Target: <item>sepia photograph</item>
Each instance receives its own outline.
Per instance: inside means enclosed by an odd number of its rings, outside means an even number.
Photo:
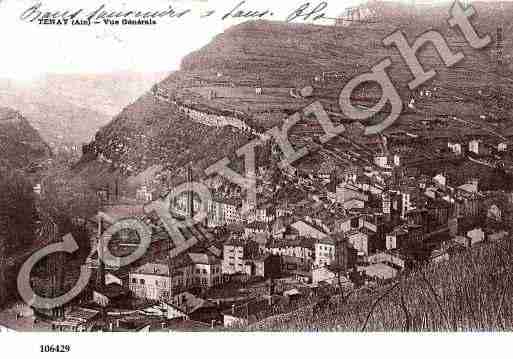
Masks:
[[[6,0],[0,1],[0,27],[3,31],[0,77],[0,338],[43,332],[45,339],[29,340],[35,353],[73,353],[69,335],[90,344],[108,333],[190,334],[189,348],[207,333],[243,339],[245,344],[265,332],[278,343],[283,334],[317,333],[336,340],[363,333],[466,334],[509,333],[513,325],[513,2],[387,0],[278,1],[183,0],[121,1]]]

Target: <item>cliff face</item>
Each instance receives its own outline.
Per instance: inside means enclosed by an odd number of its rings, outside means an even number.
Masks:
[[[428,29],[436,29],[443,33],[453,51],[463,51],[466,59],[452,68],[446,68],[433,46],[425,46],[418,54],[426,69],[435,68],[439,73],[435,79],[424,87],[433,90],[436,86],[436,96],[425,97],[417,102],[419,108],[432,111],[432,115],[442,114],[467,115],[472,116],[492,112],[497,116],[509,116],[510,109],[499,109],[493,101],[493,96],[477,97],[478,89],[486,89],[488,94],[499,85],[505,96],[513,95],[512,81],[496,74],[493,46],[482,51],[472,50],[459,31],[448,27],[449,7],[441,7],[412,10],[396,7],[382,9],[377,23],[348,26],[323,26],[257,21],[248,22],[233,27],[217,37],[208,45],[184,58],[181,69],[154,86],[151,91],[123,110],[113,121],[98,132],[89,150],[103,154],[113,166],[128,166],[137,173],[153,165],[161,165],[173,170],[191,161],[200,162],[201,168],[233,152],[252,135],[231,126],[217,128],[199,123],[179,108],[183,106],[208,114],[225,115],[241,119],[252,129],[260,131],[280,123],[289,114],[316,100],[321,101],[329,110],[338,111],[338,94],[350,78],[367,71],[371,66],[388,57],[393,63],[388,72],[406,105],[411,97],[419,94],[408,90],[407,83],[413,79],[395,47],[385,48],[381,42],[384,36],[399,28],[406,34],[410,42]],[[476,3],[477,15],[472,20],[480,34],[487,33],[495,35],[496,26],[513,14],[513,6],[506,4],[504,9],[484,3]],[[380,97],[380,88],[368,86],[359,95],[363,105],[370,105]],[[313,96],[306,98],[294,95],[306,85],[314,86]],[[511,40],[505,40],[505,53],[507,58],[511,47]],[[410,115],[407,120],[421,120],[422,114]]]
[[[50,149],[42,139],[39,134],[19,112],[8,108],[0,108],[0,164],[12,168],[27,168],[42,160],[47,159],[50,155]]]

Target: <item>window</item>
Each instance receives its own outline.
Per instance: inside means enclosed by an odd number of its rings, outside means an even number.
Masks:
[[[200,274],[201,272],[201,270],[200,269],[196,269],[196,274]]]
[[[140,284],[143,285],[145,284],[145,280],[144,279],[140,279]]]
[[[207,270],[205,269],[203,269],[203,274],[206,275],[207,274]]]

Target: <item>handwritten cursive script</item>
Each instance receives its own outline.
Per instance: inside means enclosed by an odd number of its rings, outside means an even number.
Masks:
[[[29,22],[37,22],[47,24],[52,24],[58,21],[66,23],[83,21],[91,24],[106,23],[112,21],[128,19],[144,20],[169,19],[169,18],[180,19],[194,14],[193,8],[181,8],[170,6],[162,9],[144,10],[130,9],[118,10],[110,8],[105,4],[103,4],[94,9],[89,10],[82,8],[67,10],[45,9],[42,2],[38,2],[22,12],[20,16],[21,20]],[[220,20],[237,19],[260,19],[285,20],[286,22],[299,21],[304,21],[335,20],[326,14],[328,4],[325,0],[317,3],[307,2],[303,3],[293,10],[288,12],[288,16],[284,19],[276,19],[276,12],[269,8],[263,8],[257,9],[248,6],[247,1],[240,1],[236,5],[223,9],[212,9],[202,10],[197,15],[201,18],[206,18],[218,15]]]

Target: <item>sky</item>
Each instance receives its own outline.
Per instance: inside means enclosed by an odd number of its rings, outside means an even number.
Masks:
[[[205,45],[215,36],[231,26],[248,19],[237,19],[221,20],[222,16],[243,0],[52,0],[0,0],[0,28],[1,38],[0,67],[0,77],[23,81],[32,81],[48,73],[99,73],[123,71],[148,72],[176,71],[183,56]],[[96,25],[90,26],[69,26],[41,25],[21,20],[21,14],[36,3],[41,3],[40,10],[53,12],[58,11],[83,9],[84,14],[92,12],[103,4],[111,11],[147,10],[164,10],[171,6],[176,9],[191,9],[192,13],[180,19],[160,19],[157,25],[129,26]],[[247,10],[270,10],[274,13],[273,20],[284,20],[289,14],[308,0],[246,0],[243,8]],[[335,16],[343,12],[345,8],[357,4],[359,0],[327,0],[328,6],[325,11],[328,16]],[[200,14],[215,8],[216,13],[205,19],[200,19]],[[322,1],[310,1],[312,8]]]

